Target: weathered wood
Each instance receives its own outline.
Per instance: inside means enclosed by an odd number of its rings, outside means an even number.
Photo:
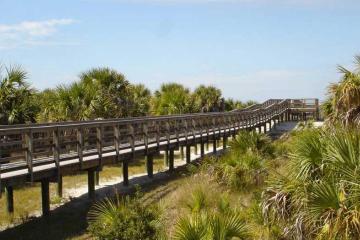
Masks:
[[[95,170],[93,169],[89,169],[88,172],[88,197],[93,200],[95,199]]]
[[[42,208],[42,212],[43,216],[48,216],[50,213],[50,201],[49,184],[49,179],[47,178],[41,180],[41,190]]]
[[[124,186],[128,186],[129,184],[129,179],[128,166],[129,168],[128,163],[128,159],[124,159],[122,165],[123,180],[123,184]]]
[[[100,171],[98,170],[96,170],[95,173],[95,185],[98,186],[99,186],[100,182],[100,173],[99,175]]]
[[[5,189],[6,202],[7,212],[10,213],[10,214],[14,212],[14,204],[13,187],[11,186],[6,186]]]
[[[190,163],[191,161],[191,145],[190,144],[186,146],[186,163]]]
[[[63,197],[63,179],[61,174],[59,177],[58,175],[57,184],[57,196],[61,198]]]
[[[146,157],[146,164],[147,174],[149,178],[153,178],[153,156],[152,154],[148,154]]]
[[[25,131],[25,135],[26,149],[26,158],[29,174],[30,172],[30,181],[32,182],[34,181],[33,172],[33,153],[34,149],[33,142],[33,135],[31,130],[26,132]]]
[[[101,125],[96,128],[97,140],[97,150],[99,161],[99,167],[97,168],[102,169],[102,163],[103,147],[103,127]]]
[[[169,165],[169,150],[165,150],[164,153],[163,159],[164,165],[164,167],[168,167]]]
[[[115,124],[117,125],[113,126],[114,136],[114,144],[116,155],[116,161],[119,162],[120,162],[120,132],[119,125]]]
[[[227,148],[227,144],[228,138],[225,134],[223,137],[223,149],[226,149]]]
[[[185,150],[184,152],[184,146],[180,146],[180,155],[181,159],[184,159],[185,153],[184,154]]]
[[[200,148],[200,154],[202,158],[205,154],[205,148],[203,139],[201,139]]]
[[[169,152],[169,171],[173,171],[174,169],[174,149],[170,149]]]
[[[217,141],[214,135],[213,144],[213,153],[216,154],[217,152]]]

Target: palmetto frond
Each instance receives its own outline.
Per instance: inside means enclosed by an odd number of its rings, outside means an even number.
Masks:
[[[307,179],[316,179],[322,176],[324,166],[325,142],[326,140],[322,131],[318,129],[310,129],[308,130],[303,130],[303,132],[299,133],[297,137],[297,141],[294,141],[293,152],[289,155],[291,155],[292,173],[295,178],[306,180]]]

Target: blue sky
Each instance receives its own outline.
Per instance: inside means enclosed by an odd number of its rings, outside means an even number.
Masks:
[[[79,73],[92,67],[105,66],[114,68],[125,74],[129,81],[144,84],[152,90],[156,89],[164,82],[180,82],[192,89],[200,84],[210,84],[221,88],[225,96],[243,100],[253,99],[260,101],[270,98],[303,97],[324,97],[328,83],[336,81],[340,78],[336,68],[338,63],[351,68],[353,56],[360,53],[360,1],[346,0],[140,0],[66,0],[59,1],[39,0],[0,0],[0,61],[4,64],[21,64],[30,74],[29,81],[37,88],[42,89],[72,82],[77,79]]]

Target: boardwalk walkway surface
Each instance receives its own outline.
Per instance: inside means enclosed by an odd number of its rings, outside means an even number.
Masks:
[[[25,125],[5,126],[0,127],[0,189],[5,189],[8,211],[13,212],[13,186],[29,182],[41,182],[42,206],[43,214],[48,215],[50,211],[49,190],[49,182],[58,182],[58,194],[62,197],[62,176],[80,171],[88,171],[88,194],[90,198],[95,198],[95,181],[96,173],[100,171],[104,165],[118,163],[122,166],[123,183],[126,187],[129,183],[128,163],[138,156],[146,156],[147,176],[153,179],[153,156],[161,151],[165,151],[168,161],[169,173],[175,169],[174,156],[174,150],[186,150],[186,164],[191,161],[191,148],[200,144],[200,157],[205,154],[204,144],[211,143],[213,147],[211,152],[216,153],[218,149],[217,143],[220,138],[223,142],[223,148],[227,148],[227,138],[234,135],[241,130],[253,130],[266,132],[283,121],[308,119],[309,117],[318,118],[319,108],[317,99],[272,99],[260,104],[254,105],[246,109],[229,112],[200,114],[195,114],[104,120]]]

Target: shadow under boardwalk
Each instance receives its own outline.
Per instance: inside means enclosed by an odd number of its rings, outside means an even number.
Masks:
[[[77,198],[75,198],[61,206],[51,211],[51,215],[46,217],[35,217],[20,225],[5,230],[0,233],[0,240],[37,240],[48,239],[55,240],[70,239],[81,235],[85,233],[87,228],[87,214],[94,202],[89,200],[87,194],[85,194]],[[149,180],[148,176],[142,176],[131,178],[129,187],[124,187],[121,183],[114,185],[109,185],[100,189],[96,190],[96,195],[98,199],[102,199],[107,196],[112,196],[116,193],[123,194],[131,194],[135,192],[135,185],[141,185],[141,188],[144,193],[149,192],[161,186],[169,184],[173,181],[189,174],[185,165],[177,167],[172,173],[167,172],[163,172],[155,174],[153,180]],[[172,191],[168,191],[165,195]],[[193,161],[195,164],[197,161]]]
[[[298,122],[293,121],[295,122],[285,122],[279,123],[276,127],[271,129],[271,131],[267,134],[274,140],[275,140],[281,137],[282,135],[295,129],[298,123]]]

